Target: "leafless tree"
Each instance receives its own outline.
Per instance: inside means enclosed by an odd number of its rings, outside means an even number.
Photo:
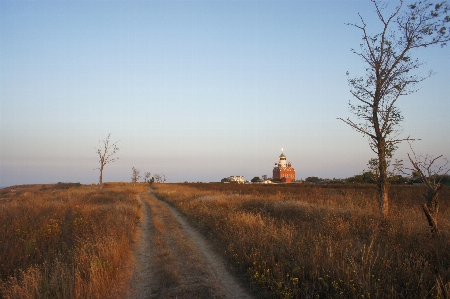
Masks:
[[[413,159],[408,152],[408,157],[413,167],[408,169],[419,175],[420,179],[427,187],[427,194],[422,194],[426,200],[426,204],[421,205],[427,219],[428,223],[431,228],[432,235],[435,237],[439,234],[438,225],[438,210],[439,206],[438,193],[443,186],[441,181],[450,170],[448,166],[449,161],[441,155],[436,157],[434,157],[427,155],[416,155],[411,146],[413,157]]]
[[[162,176],[159,174],[155,174],[154,177],[156,183],[161,183],[162,181]]]
[[[138,182],[139,178],[141,177],[140,175],[140,171],[133,166],[132,169],[132,175],[131,179],[134,183]]]
[[[146,183],[147,181],[151,176],[151,173],[149,172],[145,172],[144,179]]]
[[[164,174],[160,175],[162,176],[162,183],[165,183],[166,181],[166,175]]]
[[[450,9],[445,2],[434,5],[427,0],[421,1],[403,8],[404,0],[399,0],[399,4],[389,13],[384,14],[388,6],[376,0],[371,0],[375,7],[375,11],[380,23],[379,33],[371,35],[363,18],[359,13],[360,24],[349,24],[362,32],[362,42],[359,50],[351,49],[353,53],[360,57],[365,65],[366,75],[347,79],[353,96],[357,100],[356,104],[349,103],[349,109],[359,121],[354,121],[349,118],[345,119],[339,118],[357,131],[368,137],[370,147],[377,156],[379,176],[377,182],[379,194],[379,209],[384,218],[388,218],[389,191],[388,163],[400,142],[413,139],[401,137],[401,122],[404,118],[396,105],[400,96],[408,95],[415,92],[417,84],[432,75],[432,71],[426,76],[420,76],[413,73],[423,65],[420,61],[411,57],[412,50],[439,44],[443,47],[450,38],[446,25],[450,20],[448,13]]]
[[[106,164],[114,162],[119,159],[118,157],[114,157],[120,149],[117,145],[118,141],[114,143],[110,144],[110,135],[112,134],[108,134],[107,138],[101,142],[103,142],[103,149],[101,148],[96,149],[96,151],[99,156],[100,167],[95,169],[100,169],[100,174],[99,183],[101,189],[103,186],[103,171]]]

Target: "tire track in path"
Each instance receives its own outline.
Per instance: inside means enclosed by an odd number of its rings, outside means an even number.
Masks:
[[[137,198],[141,201],[143,215],[141,219],[141,237],[135,252],[135,274],[132,279],[131,284],[132,295],[128,298],[139,299],[137,298],[252,298],[240,285],[235,277],[229,273],[222,258],[214,252],[211,246],[199,232],[188,223],[186,218],[170,205],[159,199],[152,193],[142,194]]]
[[[149,205],[143,202],[140,193],[137,198],[141,204],[141,210],[139,228],[140,226],[139,234],[134,253],[135,266],[133,275],[131,279],[129,299],[152,298],[152,290],[157,290],[157,285],[155,285],[155,274],[153,271],[152,265],[154,257],[151,240],[153,239],[154,229],[151,220],[151,213]]]

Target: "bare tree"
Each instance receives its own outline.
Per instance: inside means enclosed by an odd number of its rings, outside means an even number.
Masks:
[[[439,206],[438,193],[443,185],[441,181],[450,170],[448,166],[449,161],[441,155],[436,157],[434,157],[427,155],[424,156],[415,154],[411,147],[414,158],[412,158],[408,152],[408,157],[414,168],[408,170],[413,171],[413,174],[419,175],[420,179],[427,187],[427,194],[422,194],[426,200],[426,204],[423,204],[422,207],[434,237],[439,234],[438,225],[438,210]],[[443,162],[439,165],[438,163],[442,157]]]
[[[154,177],[156,183],[160,183],[162,179],[161,175],[159,174],[155,174]]]
[[[100,174],[99,183],[101,189],[103,185],[103,171],[106,164],[114,162],[119,159],[118,157],[114,157],[120,149],[117,145],[118,141],[114,143],[110,144],[110,135],[112,134],[108,134],[107,138],[101,142],[103,142],[103,149],[99,148],[98,150],[96,147],[96,151],[99,156],[100,168],[95,168],[100,170]]]
[[[133,183],[139,182],[137,181],[139,180],[141,176],[140,175],[140,170],[136,169],[133,165],[132,170],[132,175],[131,179]]]
[[[388,217],[389,196],[388,198],[389,182],[387,171],[388,163],[399,143],[405,140],[413,140],[408,137],[404,138],[400,137],[401,131],[400,123],[404,119],[396,104],[400,96],[408,95],[416,91],[416,84],[431,76],[432,72],[424,77],[413,73],[423,65],[418,59],[411,58],[411,51],[416,49],[438,44],[442,46],[450,40],[450,36],[445,24],[450,21],[448,14],[450,8],[445,2],[434,5],[426,0],[408,6],[402,11],[404,0],[399,0],[398,6],[389,13],[384,15],[387,5],[375,0],[371,0],[375,7],[375,11],[380,22],[380,31],[376,35],[371,35],[363,18],[359,13],[361,24],[348,24],[362,31],[362,42],[359,50],[351,49],[353,53],[360,57],[365,64],[365,76],[349,78],[348,82],[353,96],[357,100],[356,104],[349,103],[349,109],[359,121],[355,122],[349,118],[345,119],[339,118],[357,131],[368,137],[370,148],[377,154],[379,175],[377,182],[379,194],[379,209],[384,218]]]
[[[151,173],[149,172],[145,172],[144,179],[145,182],[147,182],[147,180],[151,177]]]
[[[164,174],[160,175],[162,176],[162,183],[165,183],[166,181],[166,175]]]

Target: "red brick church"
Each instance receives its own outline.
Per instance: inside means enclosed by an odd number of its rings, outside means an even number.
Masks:
[[[289,183],[290,182],[295,181],[295,169],[292,167],[290,162],[286,162],[286,157],[283,153],[283,149],[282,152],[280,156],[279,157],[279,162],[274,164],[276,165],[273,169],[273,178],[276,179],[280,179],[282,183],[283,182]]]

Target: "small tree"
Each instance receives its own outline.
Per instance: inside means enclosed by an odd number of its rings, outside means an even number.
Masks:
[[[147,180],[151,177],[151,173],[149,172],[145,172],[144,179],[145,182],[147,182]]]
[[[161,183],[162,181],[162,176],[159,174],[155,174],[154,177],[156,183]]]
[[[307,182],[312,183],[316,183],[322,181],[323,181],[323,179],[318,177],[308,177],[304,180]]]
[[[257,176],[253,178],[252,177],[251,182],[255,183],[261,181],[261,179]]]
[[[413,172],[413,175],[418,175],[427,188],[427,193],[423,195],[427,203],[422,205],[423,210],[427,219],[428,223],[431,228],[432,235],[435,237],[439,234],[438,225],[438,210],[439,206],[438,193],[443,185],[442,180],[450,170],[447,166],[449,162],[442,155],[435,157],[427,155],[423,156],[421,155],[417,156],[411,147],[413,154],[413,159],[408,152],[408,157],[413,167],[409,169]],[[439,166],[438,162],[442,157],[443,161]]]
[[[409,5],[402,11],[404,0],[399,0],[398,6],[388,15],[383,14],[388,5],[375,0],[371,0],[375,7],[375,11],[380,23],[380,32],[373,35],[369,32],[363,17],[359,15],[361,24],[348,24],[360,30],[362,34],[362,42],[359,50],[350,50],[355,54],[360,57],[365,64],[366,75],[361,77],[349,78],[348,82],[353,96],[357,100],[357,104],[348,103],[350,110],[360,122],[356,122],[350,119],[339,118],[357,131],[368,137],[370,148],[377,154],[379,174],[377,182],[379,194],[379,208],[382,215],[387,219],[389,201],[388,192],[389,188],[388,169],[388,162],[401,141],[413,139],[398,137],[401,132],[400,125],[403,117],[396,105],[400,96],[408,95],[416,91],[416,84],[422,81],[431,75],[424,77],[413,74],[423,64],[417,59],[410,58],[413,50],[439,44],[443,46],[450,38],[446,25],[450,20],[448,14],[450,7],[444,2],[434,5],[430,1],[426,0]]]
[[[139,179],[141,177],[140,175],[140,171],[133,166],[132,169],[132,176],[131,178],[132,182],[136,183]]]
[[[101,189],[103,185],[103,171],[106,164],[114,162],[120,158],[113,156],[117,154],[118,150],[119,152],[119,148],[117,145],[118,141],[114,143],[110,144],[110,135],[112,134],[108,134],[107,138],[103,141],[103,149],[99,148],[98,150],[96,147],[96,151],[99,156],[100,167],[95,169],[100,169],[100,172],[99,185]]]

